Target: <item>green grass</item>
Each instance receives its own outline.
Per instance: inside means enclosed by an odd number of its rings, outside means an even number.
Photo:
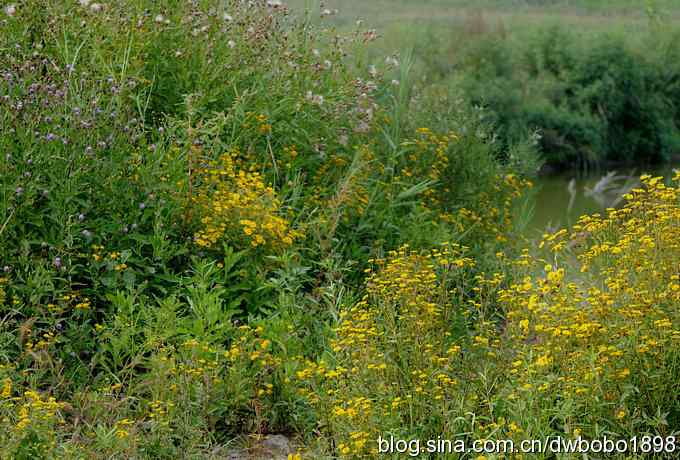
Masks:
[[[497,30],[501,30],[511,34],[524,33],[553,26],[572,27],[582,34],[609,32],[622,32],[633,39],[649,31],[651,20],[659,19],[674,25],[680,18],[680,5],[671,0],[665,1],[618,0],[604,1],[574,0],[537,1],[457,0],[428,0],[422,1],[400,0],[382,0],[367,2],[352,0],[335,3],[326,1],[322,10],[318,1],[306,0],[294,0],[289,3],[293,12],[298,15],[311,10],[313,19],[323,24],[336,26],[343,30],[354,30],[357,19],[376,28],[381,38],[372,48],[376,50],[374,55],[383,55],[421,46],[425,49],[438,46],[431,43],[432,35],[454,43],[453,49],[464,48],[466,43],[473,42]],[[329,16],[321,15],[323,10],[334,12]]]
[[[508,0],[482,0],[478,1],[466,0],[378,0],[370,2],[364,2],[360,0],[346,0],[335,2],[331,1],[325,2],[323,9],[338,10],[331,17],[333,21],[342,24],[348,24],[358,19],[366,20],[376,26],[381,27],[396,21],[451,21],[472,11],[481,11],[492,17],[531,22],[558,17],[563,21],[579,23],[583,25],[603,25],[624,21],[637,21],[655,13],[677,15],[680,9],[677,3],[672,0],[660,0],[648,2],[640,0],[556,0],[552,1]],[[288,3],[294,11],[310,10],[318,13],[323,10],[319,7],[319,2],[311,0],[293,0]]]

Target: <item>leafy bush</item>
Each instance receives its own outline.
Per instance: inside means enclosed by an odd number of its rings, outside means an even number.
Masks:
[[[648,44],[636,45],[618,35],[577,35],[554,26],[531,34],[520,34],[503,41],[492,34],[479,40],[465,49],[455,72],[470,100],[489,109],[491,122],[497,127],[502,142],[507,145],[516,142],[536,128],[542,133],[541,148],[547,162],[557,166],[602,164],[608,162],[626,163],[667,161],[678,151],[680,134],[674,83],[680,71],[666,56],[675,34],[661,31],[650,33],[649,40],[655,40],[660,53],[647,53]]]

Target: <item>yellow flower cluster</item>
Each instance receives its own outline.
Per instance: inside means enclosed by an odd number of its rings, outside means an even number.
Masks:
[[[12,397],[13,389],[11,379],[7,378],[3,381],[2,397],[5,402],[3,410],[8,409],[15,412],[12,416],[13,424],[12,433],[15,440],[19,441],[33,432],[40,434],[44,441],[47,441],[46,437],[53,440],[55,436],[55,426],[59,423],[63,421],[60,411],[64,407],[63,403],[57,402],[55,398],[50,396],[44,396],[33,390],[25,390],[21,396]],[[9,417],[4,420],[8,421]]]
[[[289,145],[283,147],[282,152],[281,159],[286,169],[290,169],[294,167],[295,162],[299,155],[299,153],[296,145]]]
[[[466,233],[474,227],[474,233],[484,239],[492,238],[500,242],[507,242],[507,233],[512,228],[514,202],[525,190],[533,185],[530,181],[513,174],[498,174],[492,189],[481,191],[474,202],[465,207],[450,209],[457,204],[451,197],[452,189],[449,176],[458,174],[450,171],[455,167],[450,158],[452,147],[461,138],[455,133],[440,135],[427,128],[418,128],[418,138],[404,142],[403,145],[407,150],[401,161],[397,182],[410,185],[414,179],[420,182],[425,179],[435,184],[423,191],[424,203],[427,207],[438,211],[440,221],[453,225],[460,233]]]
[[[367,269],[366,295],[358,302],[342,311],[331,347],[334,354],[332,365],[324,360],[304,363],[296,375],[302,387],[300,393],[322,414],[330,414],[325,422],[336,435],[338,454],[344,458],[364,457],[379,458],[374,441],[379,434],[393,430],[406,430],[446,411],[461,378],[460,354],[461,346],[455,343],[446,327],[454,312],[450,307],[451,298],[459,292],[453,288],[453,280],[463,283],[475,262],[464,255],[466,248],[453,244],[448,244],[426,253],[413,252],[407,245],[389,253],[387,259],[371,260],[376,269]]]
[[[374,152],[367,146],[361,146],[356,149],[354,156],[349,158],[342,154],[335,154],[328,156],[317,169],[313,178],[315,186],[311,200],[328,211],[330,222],[336,221],[349,222],[352,217],[363,215],[369,203],[369,190],[366,185],[369,178],[380,165],[376,162]]]
[[[237,245],[255,247],[266,247],[270,249],[280,249],[291,245],[295,239],[302,236],[300,232],[291,228],[290,222],[282,215],[281,202],[272,186],[266,184],[262,175],[252,165],[247,169],[239,158],[239,152],[235,150],[221,156],[220,161],[213,161],[200,172],[203,179],[203,184],[194,200],[200,212],[203,228],[195,234],[195,241],[199,246],[213,247],[222,241]]]
[[[0,277],[0,304],[1,306],[4,302],[6,298],[6,294],[3,285],[7,284],[8,279],[4,277]]]
[[[135,424],[131,419],[124,418],[116,422],[115,427],[115,434],[117,438],[122,439],[127,439],[130,435],[129,428]]]
[[[507,242],[507,233],[512,228],[513,218],[513,202],[522,195],[524,191],[533,186],[532,182],[512,174],[498,175],[493,193],[481,192],[474,211],[464,207],[459,209],[453,214],[444,213],[440,216],[443,220],[453,224],[462,232],[474,227],[476,234],[493,237],[498,242]],[[492,197],[501,197],[500,203]]]
[[[172,401],[154,400],[149,403],[149,410],[148,417],[160,425],[167,427],[170,423],[170,417],[171,413],[175,406],[176,405]]]
[[[266,135],[272,133],[272,126],[266,114],[259,114],[252,112],[246,112],[246,116],[243,125],[243,129],[250,129],[251,127],[255,127],[257,132],[262,135]]]
[[[404,178],[410,178],[414,177],[419,180],[428,179],[434,182],[439,182],[443,177],[449,164],[448,152],[450,145],[458,139],[457,135],[453,133],[439,135],[433,132],[428,128],[418,128],[419,138],[404,142],[404,146],[411,149],[405,158],[405,162],[400,171],[400,175]],[[430,188],[423,193],[429,206],[438,207],[441,203],[441,195],[450,191],[446,184],[442,184],[442,189]]]
[[[527,275],[500,293],[499,297],[507,311],[509,337],[518,351],[511,364],[511,372],[517,379],[519,390],[510,392],[510,399],[521,400],[524,392],[548,392],[576,407],[587,407],[592,421],[602,416],[625,423],[627,416],[646,409],[652,411],[655,404],[651,394],[632,395],[628,388],[649,386],[651,379],[657,383],[673,381],[677,378],[668,354],[680,346],[680,274],[677,269],[680,258],[680,189],[664,184],[661,178],[642,176],[642,185],[626,196],[628,202],[620,209],[609,209],[606,214],[582,217],[571,233],[564,230],[544,236],[541,246],[551,255],[549,260],[534,259],[525,254],[522,265],[527,268]],[[603,413],[592,408],[599,399]]]
[[[253,328],[247,325],[239,326],[239,334],[230,347],[223,355],[232,363],[239,361],[244,361],[249,363],[259,369],[268,369],[276,367],[281,364],[281,358],[275,355],[272,349],[272,344],[271,340],[261,337],[264,331],[262,327]]]

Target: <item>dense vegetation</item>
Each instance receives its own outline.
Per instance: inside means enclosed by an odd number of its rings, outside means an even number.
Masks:
[[[361,61],[377,33],[363,25],[344,35],[311,17],[295,15],[278,1],[124,0],[116,2],[26,0],[5,6],[0,21],[0,409],[0,458],[228,458],[234,447],[257,444],[257,436],[284,432],[299,446],[288,458],[386,458],[376,452],[376,438],[390,434],[403,438],[528,438],[548,435],[585,436],[676,435],[680,418],[677,398],[680,283],[678,270],[679,190],[649,176],[621,210],[583,219],[578,230],[548,235],[534,252],[519,237],[515,215],[537,163],[531,140],[498,142],[485,114],[443,87],[422,88],[409,84],[408,59],[389,54],[370,67]]]
[[[488,122],[494,125],[499,141],[507,146],[536,134],[544,160],[554,168],[589,168],[615,164],[666,163],[680,154],[680,69],[677,42],[680,37],[677,26],[678,5],[672,2],[578,1],[515,1],[511,2],[450,0],[418,2],[328,2],[340,8],[332,20],[342,27],[351,28],[356,18],[378,18],[381,22],[383,39],[371,58],[413,47],[413,67],[420,85],[455,92],[471,104],[485,107]]]
[[[472,102],[488,107],[490,121],[496,125],[502,142],[511,143],[536,130],[540,137],[540,145],[546,161],[557,166],[585,167],[607,163],[648,163],[669,161],[680,153],[680,71],[677,42],[679,33],[662,28],[636,37],[639,42],[633,43],[624,33],[608,31],[576,34],[559,24],[516,36],[499,28],[462,50],[453,63],[441,55],[422,50],[428,59],[440,69],[448,63],[452,68],[439,70],[444,78],[453,76],[454,85],[459,86]]]

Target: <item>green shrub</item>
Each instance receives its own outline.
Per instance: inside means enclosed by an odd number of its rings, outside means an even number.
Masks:
[[[599,34],[577,35],[555,26],[527,34],[517,34],[503,41],[494,36],[483,38],[467,48],[457,67],[457,79],[472,102],[487,107],[490,120],[496,127],[504,145],[513,144],[536,128],[542,134],[541,149],[547,162],[556,166],[667,161],[677,152],[680,136],[676,82],[680,71],[668,55],[673,34],[666,32],[654,33],[660,52],[647,53],[647,45],[636,44],[617,34]]]

